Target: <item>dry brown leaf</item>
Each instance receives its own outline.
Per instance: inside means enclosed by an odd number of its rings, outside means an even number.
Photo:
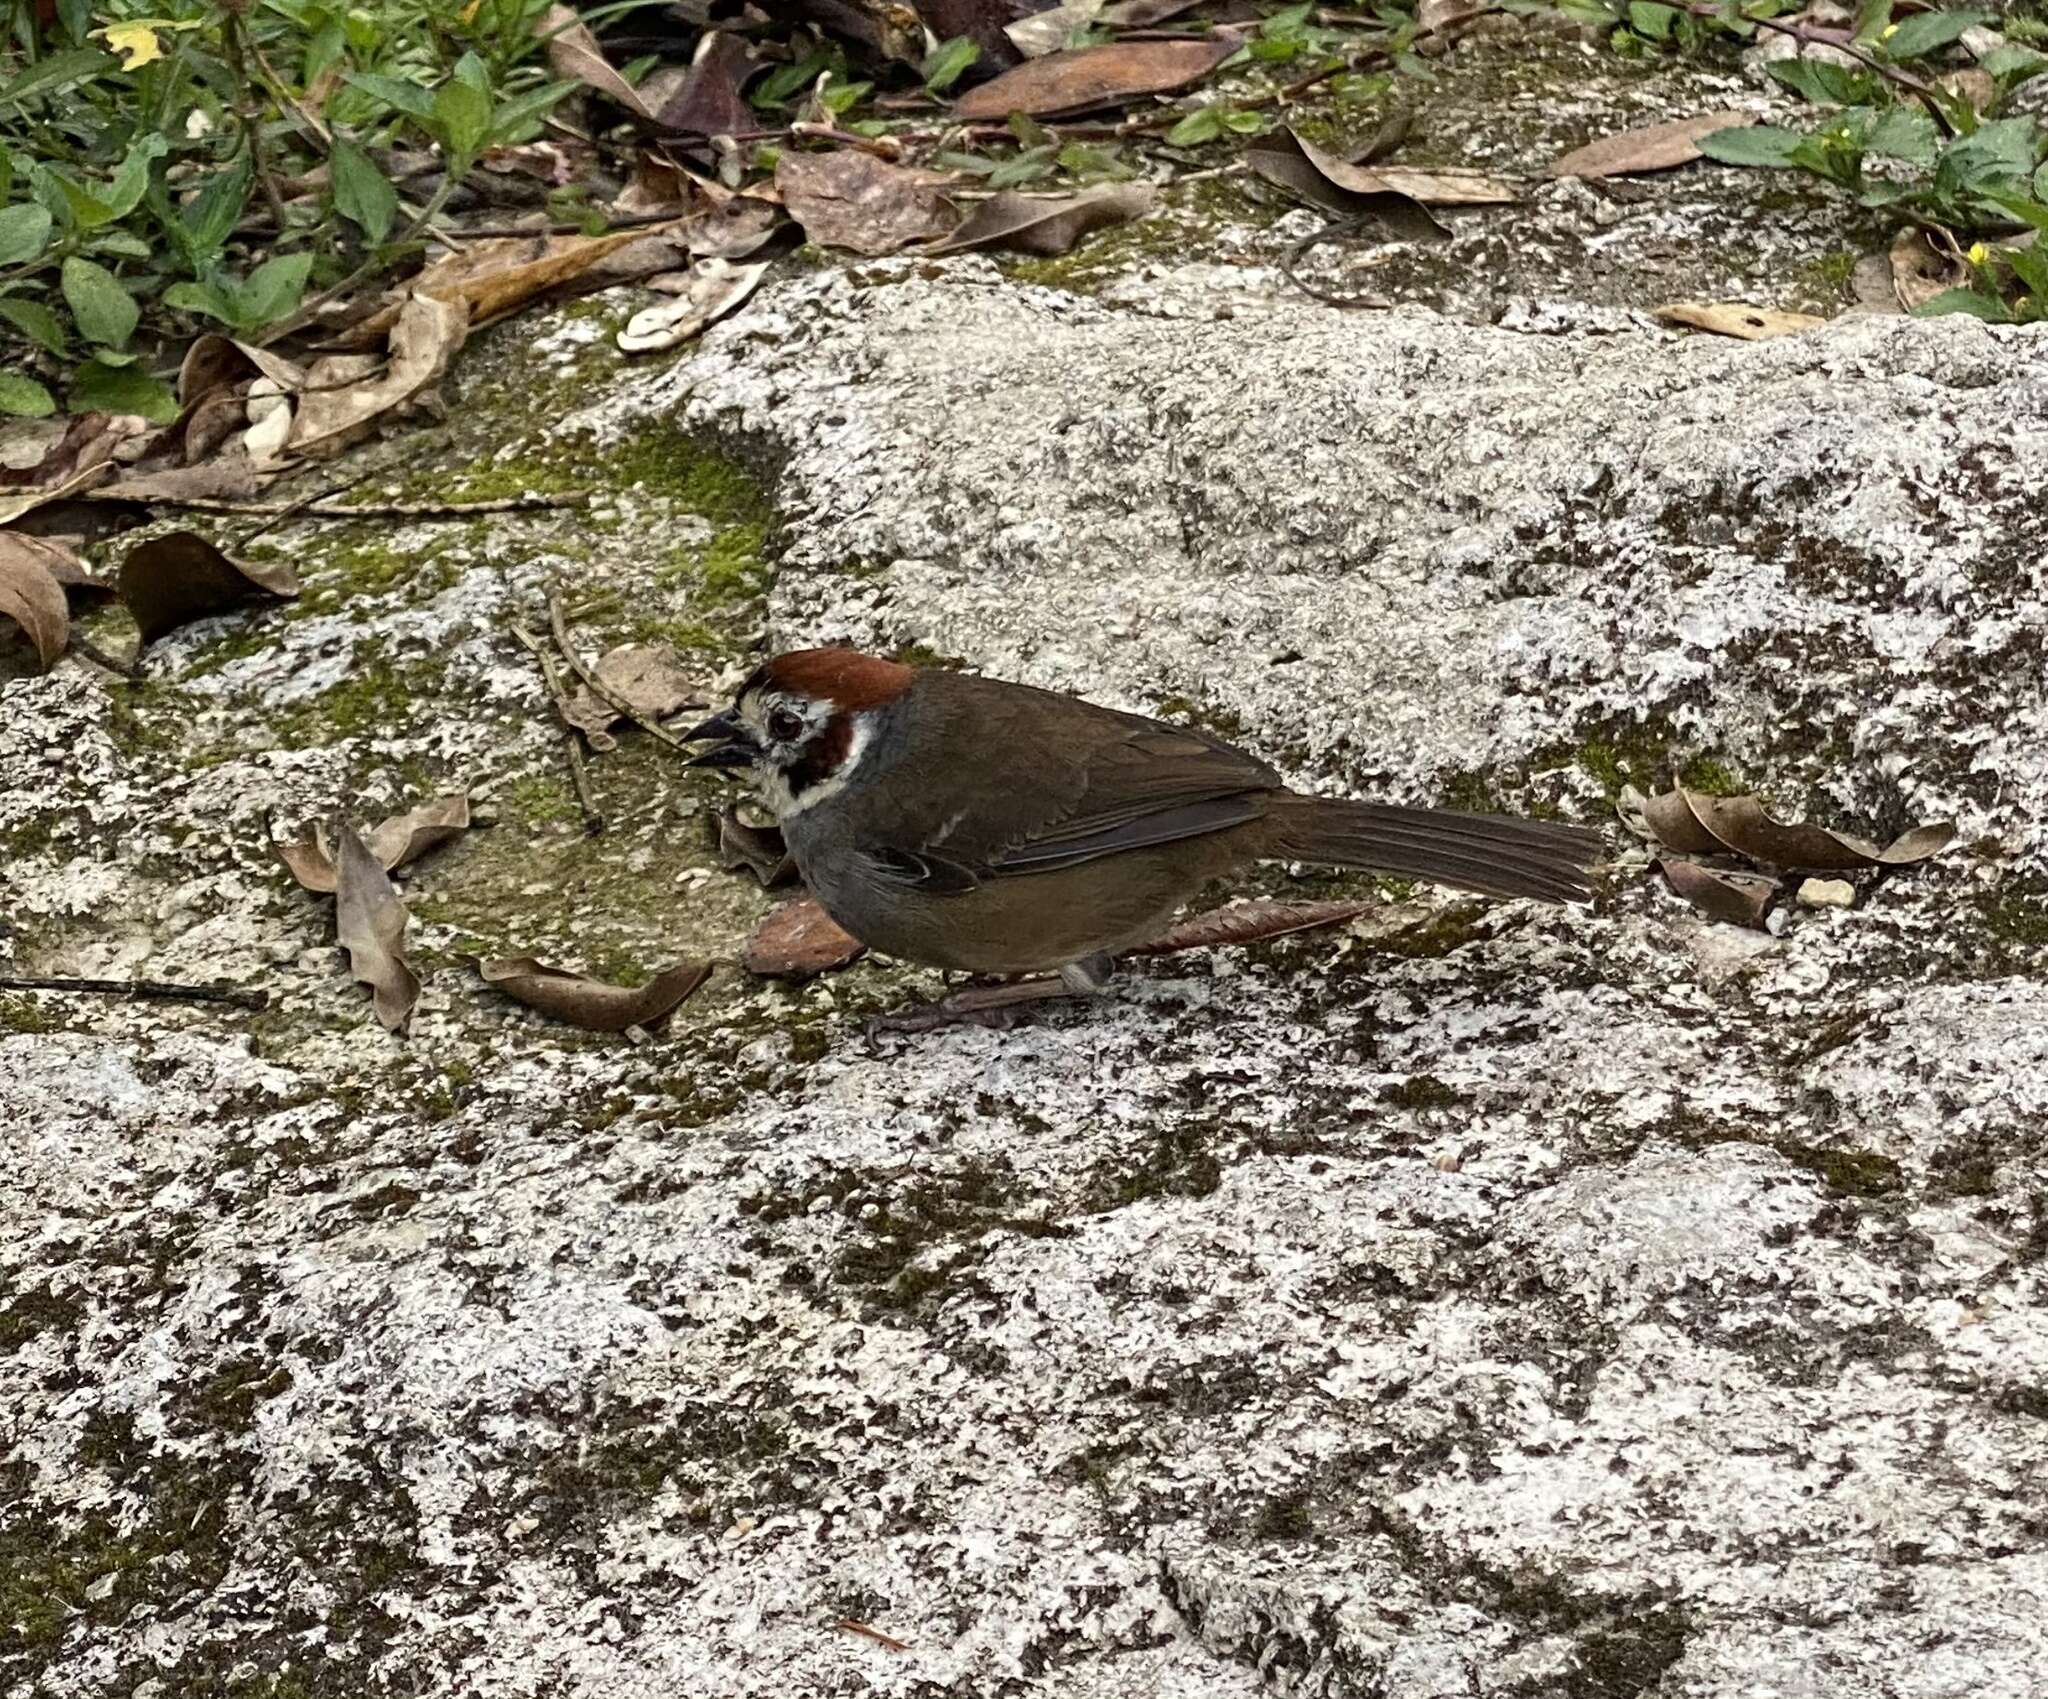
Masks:
[[[1747,127],[1760,121],[1755,113],[1729,110],[1631,129],[1595,140],[1558,158],[1547,169],[1548,176],[1593,178],[1668,170],[1703,157],[1697,144],[1701,138],[1725,129]]]
[[[1946,72],[1937,78],[1937,85],[1981,114],[1989,112],[1998,100],[1999,86],[1993,75],[1980,67],[1973,66]]]
[[[1151,94],[1173,92],[1202,79],[1240,44],[1232,37],[1218,40],[1121,41],[1052,54],[1028,61],[969,91],[954,103],[954,116],[964,121],[1001,121],[1016,111],[1039,117],[1069,115]]]
[[[1384,165],[1358,165],[1347,162],[1287,128],[1261,140],[1247,151],[1250,155],[1283,153],[1289,144],[1329,183],[1356,196],[1400,195],[1424,205],[1471,205],[1510,204],[1520,199],[1517,189],[1505,179],[1474,170],[1453,168],[1426,170]]]
[[[594,236],[560,235],[496,238],[474,243],[423,271],[411,284],[413,292],[467,305],[471,328],[480,328],[519,309],[538,296],[565,287],[615,251],[650,234],[644,227]]]
[[[534,25],[533,36],[545,42],[549,66],[556,78],[576,82],[606,97],[636,117],[652,122],[654,117],[640,96],[607,61],[593,34],[570,6],[558,4],[551,6]]]
[[[1151,210],[1154,193],[1150,185],[1139,183],[1108,184],[1067,196],[1041,197],[1003,190],[979,205],[943,243],[926,251],[934,255],[946,255],[990,247],[1001,247],[1046,256],[1065,254],[1088,232],[1143,216]]]
[[[582,974],[549,966],[532,957],[514,957],[478,963],[484,981],[520,1002],[577,1027],[599,1032],[619,1032],[631,1027],[651,1027],[661,1021],[705,983],[713,970],[709,963],[681,963],[661,971],[641,987],[626,987],[603,982]]]
[[[1163,955],[1195,949],[1243,944],[1302,931],[1344,924],[1373,906],[1363,902],[1326,902],[1255,899],[1204,912],[1179,923],[1166,932],[1125,952],[1129,956]]]
[[[177,395],[181,406],[191,406],[215,389],[235,386],[256,375],[269,377],[283,393],[296,390],[304,384],[304,371],[295,363],[273,352],[211,331],[198,337],[187,351],[179,369]]]
[[[471,827],[470,805],[467,791],[445,793],[418,808],[390,817],[371,830],[364,843],[385,872],[396,871]],[[322,829],[316,824],[299,840],[272,845],[298,884],[311,891],[330,894],[336,890],[337,865]]]
[[[376,1017],[387,1030],[402,1033],[419,998],[420,982],[404,956],[404,935],[411,918],[384,868],[351,825],[341,825],[336,864],[336,932],[338,942],[349,955],[351,977],[371,987]]]
[[[36,535],[21,531],[0,532],[0,553],[24,550],[38,558],[72,603],[100,600],[115,595],[115,586],[95,577],[84,560],[69,542],[61,538]]]
[[[139,544],[128,553],[119,570],[118,593],[136,621],[142,646],[182,625],[258,597],[293,599],[299,594],[299,583],[284,563],[244,563],[228,557],[213,543],[190,530],[162,534]]]
[[[367,845],[387,872],[403,868],[423,855],[467,830],[471,825],[470,802],[466,791],[444,793],[428,803],[382,821],[368,836]]]
[[[413,404],[440,379],[467,334],[468,306],[461,301],[445,301],[416,290],[408,295],[390,332],[389,361],[377,375],[359,364],[366,356],[334,355],[319,361],[308,375],[308,392],[303,396],[287,443],[294,453],[315,458],[333,456],[374,431],[381,417]]]
[[[592,713],[603,712],[606,725],[623,716],[613,702],[649,719],[661,720],[687,707],[705,707],[709,699],[690,673],[685,670],[673,645],[664,642],[621,644],[602,655],[593,669],[599,683],[609,694],[609,699],[597,696],[587,688],[578,693],[579,708],[587,697]]]
[[[756,68],[753,53],[745,39],[732,31],[712,28],[700,35],[688,73],[676,95],[657,108],[657,120],[664,129],[683,135],[727,136],[757,127],[758,120],[743,100],[741,90]]]
[[[20,490],[10,495],[0,496],[0,527],[9,526],[43,505],[66,499],[103,482],[116,470],[105,462],[97,462],[69,473],[55,481]]]
[[[836,924],[813,896],[802,896],[781,905],[759,925],[747,944],[742,963],[750,974],[802,981],[849,964],[865,953],[866,946]]]
[[[1715,869],[1687,860],[1663,859],[1653,864],[1665,876],[1673,891],[1698,911],[1712,918],[1755,929],[1765,929],[1774,898],[1779,894],[1779,881],[1764,875]]]
[[[1104,0],[1061,0],[1058,4],[1003,25],[1003,33],[1019,54],[1026,58],[1038,58],[1063,49],[1075,32],[1088,27],[1104,9]]]
[[[951,179],[943,173],[893,165],[853,149],[831,153],[784,153],[776,168],[776,184],[789,211],[811,243],[871,256],[892,253],[909,244],[945,235],[958,220],[947,194]]]
[[[798,876],[798,870],[779,828],[774,826],[755,827],[742,820],[736,810],[728,809],[719,818],[717,824],[717,849],[721,864],[727,870],[749,868],[764,888],[773,889],[794,881]]]
[[[723,259],[707,258],[692,267],[681,290],[674,300],[646,309],[634,316],[617,336],[617,344],[625,353],[659,352],[687,341],[745,301],[763,278],[772,261],[737,266]]]
[[[16,624],[27,637],[45,671],[52,667],[68,646],[70,614],[64,590],[51,570],[48,548],[38,540],[0,530],[0,616]]]
[[[1260,139],[1245,150],[1245,159],[1257,174],[1310,205],[1341,219],[1378,218],[1396,239],[1434,240],[1449,232],[1418,200],[1405,192],[1388,188],[1370,169],[1351,166],[1285,130]],[[1355,186],[1370,181],[1373,187]]]
[[[312,824],[300,839],[282,842],[272,841],[272,848],[295,881],[304,889],[322,894],[331,894],[336,890],[337,876],[333,851],[321,826]]]
[[[1935,250],[1921,230],[1908,226],[1895,238],[1888,255],[1893,290],[1899,305],[1910,313],[1949,289],[1965,286],[1969,280],[1969,267],[1953,254]]]
[[[1736,854],[1760,863],[1787,868],[1829,870],[1908,865],[1930,858],[1952,843],[1956,834],[1952,822],[1913,827],[1882,848],[1869,839],[1808,823],[1785,823],[1772,819],[1756,796],[1713,797],[1681,787],[1644,802],[1643,817],[1660,842],[1688,854]]]
[[[1819,316],[1739,303],[1668,303],[1652,309],[1660,321],[1744,340],[1766,340],[1811,330],[1828,322]]]
[[[1146,28],[1192,10],[1207,0],[1112,0],[1098,14],[1099,24],[1118,29],[1135,29]]]

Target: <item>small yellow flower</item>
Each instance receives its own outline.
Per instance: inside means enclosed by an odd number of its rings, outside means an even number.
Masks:
[[[1890,23],[1880,32],[1880,40],[1888,40],[1897,33],[1900,27],[1899,23]]]
[[[1980,267],[1985,264],[1988,258],[1988,250],[1982,242],[1975,242],[1967,251],[1964,257],[1970,265]]]
[[[128,23],[105,27],[90,33],[105,40],[109,49],[122,55],[122,69],[130,71],[162,58],[162,48],[154,29],[148,23]]]

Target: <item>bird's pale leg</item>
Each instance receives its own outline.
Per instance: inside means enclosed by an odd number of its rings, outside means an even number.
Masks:
[[[1062,967],[1055,976],[1038,976],[984,986],[971,986],[933,1003],[873,1019],[870,1031],[920,1033],[965,1023],[1007,1028],[1029,1004],[1096,995],[1109,984],[1114,962],[1107,955],[1099,954]]]

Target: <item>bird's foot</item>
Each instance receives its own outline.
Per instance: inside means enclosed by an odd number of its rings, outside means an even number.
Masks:
[[[1092,996],[1108,985],[1112,964],[1108,956],[1097,955],[1061,968],[1056,976],[1033,977],[989,985],[970,986],[939,1001],[871,1019],[867,1027],[870,1036],[880,1033],[924,1033],[960,1025],[977,1025],[1003,1031],[1015,1026],[1036,1004]]]

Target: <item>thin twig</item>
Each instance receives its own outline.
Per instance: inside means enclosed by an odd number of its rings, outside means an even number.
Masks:
[[[565,750],[572,783],[583,817],[585,835],[594,837],[604,833],[606,821],[595,800],[590,784],[579,732],[571,728],[565,735]]]
[[[903,1653],[912,1650],[909,1644],[867,1623],[851,1618],[840,1618],[833,1623],[837,1629],[869,1639],[897,1653]]]
[[[1386,297],[1365,295],[1340,295],[1305,281],[1295,268],[1308,251],[1326,241],[1346,238],[1355,234],[1379,215],[1367,213],[1350,219],[1333,220],[1292,244],[1280,261],[1281,274],[1299,290],[1315,299],[1340,308],[1384,310],[1391,308],[1394,303]]]
[[[196,496],[156,495],[127,496],[95,494],[87,499],[129,500],[208,513],[267,516],[274,524],[293,517],[334,518],[382,517],[412,519],[455,518],[492,513],[581,507],[590,500],[588,491],[532,492],[515,496],[468,501],[340,503],[326,497],[283,503],[246,502]]]
[[[282,506],[280,510],[266,517],[263,522],[242,536],[234,546],[238,550],[245,549],[257,539],[278,525],[319,503],[333,500],[378,474],[373,470],[323,490],[315,490]]]
[[[339,282],[306,301],[292,314],[271,327],[255,339],[257,346],[268,346],[315,322],[322,308],[342,298],[382,268],[381,254],[387,249],[399,249],[414,241],[434,220],[457,184],[454,172],[446,171],[426,204],[397,237],[366,258]]]
[[[145,676],[138,656],[124,659],[106,652],[81,634],[73,632],[69,644],[70,649],[92,663],[131,680],[140,680]]]
[[[46,991],[110,995],[136,1000],[188,1001],[231,1005],[258,1012],[268,1006],[267,992],[217,985],[141,980],[126,980],[91,978],[35,977],[0,979],[0,991]]]
[[[514,623],[511,628],[515,636],[536,659],[548,694],[557,714],[565,723],[567,764],[583,817],[586,836],[600,835],[605,830],[605,821],[591,791],[582,743],[588,733],[573,717],[571,705],[545,645],[522,626]]]
[[[269,62],[253,33],[247,33],[245,37],[247,49],[253,58],[259,75],[283,110],[299,124],[301,131],[317,144],[322,151],[332,153],[332,136],[326,126],[283,82]]]
[[[601,682],[594,670],[587,665],[569,638],[559,592],[550,592],[547,602],[551,629],[557,646],[583,683],[618,714],[644,729],[658,740],[678,750],[688,750],[689,746],[685,741],[629,705],[610,687]]]
[[[270,173],[260,137],[260,124],[242,98],[236,100],[235,114],[249,150],[252,170],[281,237],[289,232],[289,216],[277,185]],[[252,90],[252,81],[243,57],[244,26],[239,16],[230,14],[223,40],[238,90],[245,96]]]

